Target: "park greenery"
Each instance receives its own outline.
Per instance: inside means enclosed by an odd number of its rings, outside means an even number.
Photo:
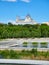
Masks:
[[[41,24],[29,25],[30,24],[22,25],[14,25],[10,23],[6,24],[1,24],[0,22],[0,39],[13,38],[39,38],[44,37],[42,38],[49,37],[49,25],[45,24]],[[44,60],[49,60],[49,51],[44,52],[46,51],[37,51],[37,49],[33,49],[31,50],[20,50],[22,51],[18,50],[20,51],[16,50],[0,50],[0,58],[13,59],[31,59]],[[41,42],[41,46],[44,47],[42,46],[46,47],[47,45],[47,43],[45,42]],[[32,45],[36,47],[37,47],[38,43],[37,42],[33,42]],[[23,44],[24,47],[27,47],[27,44],[29,43],[25,42]]]
[[[29,47],[38,48],[38,44],[40,43],[40,48],[47,48],[48,44],[48,42],[31,42],[31,46]],[[23,44],[23,47],[27,47],[29,43],[30,45],[30,42],[29,42],[23,42],[22,46]]]
[[[41,42],[41,47],[43,47],[47,48],[47,42]]]
[[[23,47],[27,47],[28,43],[29,42],[23,42]]]
[[[14,25],[10,23],[6,24],[1,24],[0,22],[0,39],[13,38],[38,38],[45,37],[43,38],[48,37],[49,37],[49,26],[46,24],[36,24],[32,25],[28,24],[24,25]]]
[[[16,50],[0,50],[0,58],[9,59],[29,59],[42,60],[49,60],[49,51],[43,52],[45,51],[37,51],[37,49],[33,49],[31,50],[20,50],[22,51],[18,50],[20,51]]]
[[[32,46],[34,47],[38,47],[38,42],[32,42]]]

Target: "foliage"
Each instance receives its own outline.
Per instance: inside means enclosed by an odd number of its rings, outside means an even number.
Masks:
[[[11,38],[33,38],[38,37],[36,38],[45,37],[49,37],[49,26],[45,24],[38,25],[40,24],[31,25],[27,24],[29,25],[14,25],[9,22],[8,24],[0,24],[0,39]]]
[[[23,42],[23,46],[26,47],[27,47],[28,42]]]
[[[33,47],[38,47],[38,42],[32,42]]]
[[[31,53],[33,53],[36,58],[37,54],[37,49],[33,49],[32,48]]]
[[[41,43],[41,47],[46,47],[47,49],[47,42],[41,42],[40,45]]]
[[[13,59],[35,59],[38,60],[36,59],[44,60],[42,59],[46,60],[49,60],[49,51],[44,52],[46,51],[37,51],[37,49],[33,49],[31,50],[24,50],[20,51],[12,50],[0,50],[0,58]]]

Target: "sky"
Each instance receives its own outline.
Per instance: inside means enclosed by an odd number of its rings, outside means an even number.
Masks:
[[[21,19],[24,19],[28,13],[29,15],[30,13],[31,18],[37,22],[40,23],[45,22],[49,22],[49,0],[0,0],[0,23],[7,23],[11,21],[14,22],[16,20],[16,16],[20,16]]]

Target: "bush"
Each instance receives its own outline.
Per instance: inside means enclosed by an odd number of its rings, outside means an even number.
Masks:
[[[32,42],[33,47],[38,47],[38,42]]]
[[[41,47],[43,48],[47,48],[47,42],[41,42]]]
[[[33,49],[32,48],[31,53],[33,53],[36,58],[37,54],[37,49]]]
[[[27,42],[23,42],[23,47],[27,47],[28,42],[27,44]]]

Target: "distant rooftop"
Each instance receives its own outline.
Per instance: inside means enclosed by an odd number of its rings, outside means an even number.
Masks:
[[[16,21],[17,26],[18,24],[22,25],[27,24],[32,24],[32,25],[37,23],[32,19],[30,15],[29,14],[24,18],[26,19],[21,19],[21,18],[17,16]]]

